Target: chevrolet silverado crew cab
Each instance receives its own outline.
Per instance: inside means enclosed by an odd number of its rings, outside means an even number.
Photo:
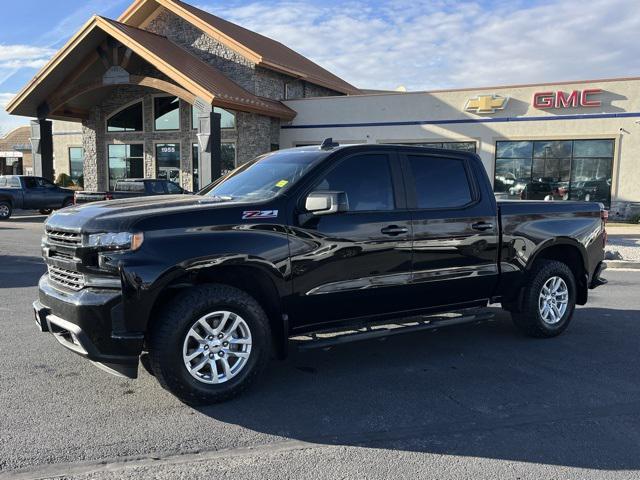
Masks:
[[[351,340],[351,336],[367,338],[484,319],[488,303],[499,303],[510,312],[517,328],[532,337],[553,337],[567,329],[576,305],[586,304],[589,289],[601,285],[606,232],[604,207],[597,203],[538,201],[496,201],[481,159],[473,153],[395,145],[337,145],[328,139],[320,146],[295,148],[268,153],[240,167],[191,197],[182,195],[124,199],[73,206],[52,215],[46,222],[42,248],[48,271],[39,281],[39,299],[34,303],[36,322],[42,331],[52,333],[59,343],[112,373],[135,379],[142,353],[160,384],[190,404],[223,401],[241,392],[260,375],[272,356],[284,357],[292,336],[324,347]]]

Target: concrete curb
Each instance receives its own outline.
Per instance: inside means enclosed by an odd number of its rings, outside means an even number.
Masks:
[[[607,270],[622,269],[629,269],[640,270],[640,262],[629,261],[621,260],[606,260]]]

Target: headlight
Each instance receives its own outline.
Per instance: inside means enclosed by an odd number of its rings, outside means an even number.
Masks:
[[[119,233],[108,233],[92,234],[88,236],[87,244],[91,247],[98,247],[107,250],[130,250],[134,251],[140,248],[143,242],[144,238],[142,233],[117,232]]]

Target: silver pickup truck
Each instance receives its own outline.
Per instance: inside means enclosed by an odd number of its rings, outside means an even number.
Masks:
[[[182,194],[188,194],[190,193],[175,183],[164,179],[123,179],[115,182],[114,190],[103,192],[79,191],[75,193],[74,203],[81,204],[98,201],[119,199],[146,196]]]

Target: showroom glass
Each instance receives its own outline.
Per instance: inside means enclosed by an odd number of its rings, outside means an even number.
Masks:
[[[82,187],[83,172],[84,151],[82,147],[69,147],[69,167],[70,177],[72,181]]]
[[[221,114],[221,129],[235,129],[236,123],[235,114],[231,111],[217,107],[213,107],[213,112]],[[198,110],[192,107],[192,128],[197,130],[198,126],[198,121],[199,115]]]
[[[214,187],[205,188],[198,194],[214,197],[228,198],[238,200],[260,201],[271,198],[286,190],[290,186],[294,184],[312,166],[324,157],[319,156],[317,150],[306,151],[282,150],[261,156],[254,160],[243,165],[235,170]]]
[[[582,200],[602,202],[609,206],[614,144],[612,139],[588,140],[520,141],[501,141],[496,143],[496,158],[494,191],[508,194],[510,198],[519,198],[526,186],[535,183],[549,183],[552,193],[548,197],[558,200]],[[532,190],[530,186],[527,191]]]
[[[314,191],[338,191],[346,193],[350,211],[385,211],[394,209],[394,198],[389,160],[387,154],[360,154],[343,160],[324,177],[315,187]]]
[[[143,159],[143,145],[139,144],[134,144],[130,145],[108,145],[109,186],[112,191],[117,180],[129,178],[141,178],[144,176]]]
[[[402,143],[392,142],[395,144],[406,145],[419,146],[431,148],[440,148],[452,150],[465,151],[475,153],[476,151],[476,142],[443,142],[409,143]]]
[[[222,176],[226,175],[234,169],[236,164],[236,144],[233,142],[225,142],[221,144],[221,174]],[[197,144],[193,144],[192,149],[193,187],[195,191],[197,191],[204,186],[200,185],[199,176],[199,148]]]
[[[116,113],[107,120],[107,132],[138,132],[143,130],[143,111],[142,102],[138,102]]]
[[[176,143],[164,143],[162,144],[157,144],[155,148],[156,160],[156,178],[161,179],[170,180],[179,183],[180,171],[180,145]]]
[[[461,207],[470,203],[472,199],[464,161],[458,159],[421,155],[407,155],[408,160],[415,183],[417,207],[426,209],[437,208],[448,208]]]
[[[163,131],[164,130],[180,130],[180,112],[179,107],[180,103],[178,97],[154,97],[154,126],[155,130]]]

